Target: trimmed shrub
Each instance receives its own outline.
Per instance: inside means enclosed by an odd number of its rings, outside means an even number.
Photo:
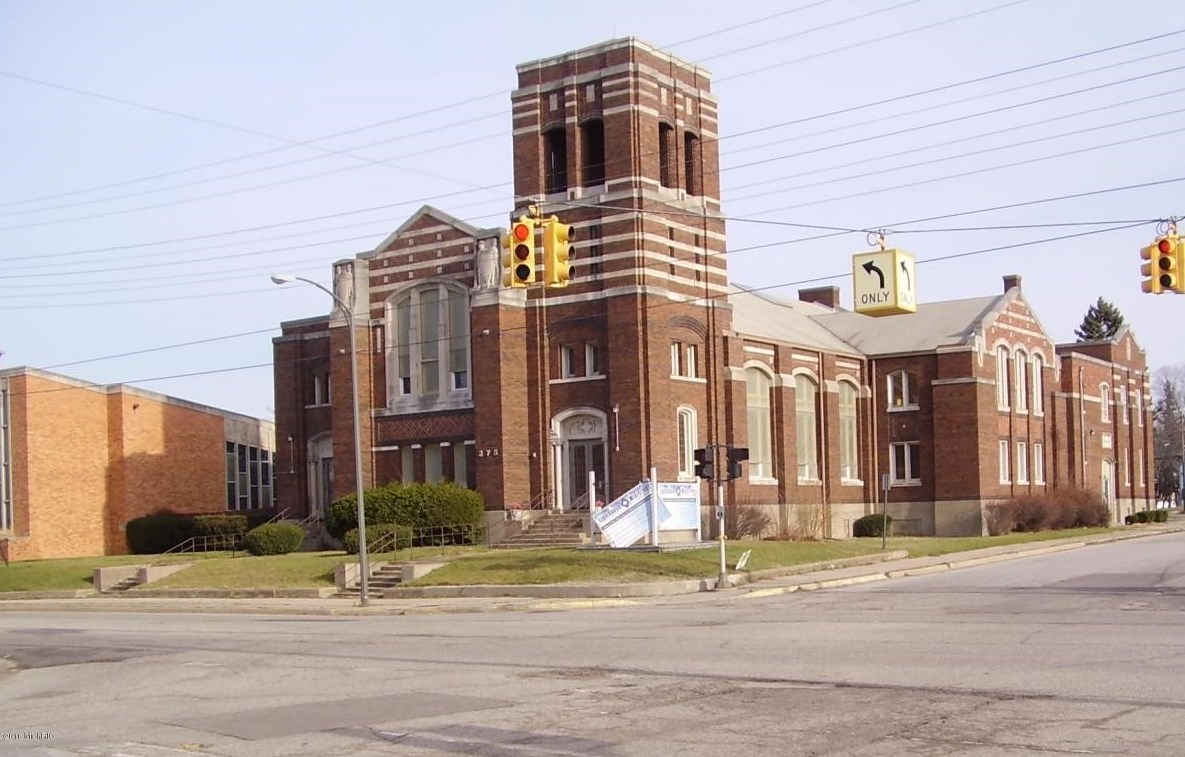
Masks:
[[[989,535],[1000,535],[1012,532],[1034,532],[1044,530],[1107,526],[1111,520],[1111,513],[1097,492],[1080,489],[1053,489],[1043,494],[1026,496],[990,504],[985,509],[985,519]]]
[[[216,515],[200,515],[194,517],[195,536],[226,536],[240,534],[245,534],[248,530],[248,519],[246,515],[234,514],[220,514]]]
[[[180,544],[196,534],[196,526],[194,518],[169,513],[145,516],[131,520],[126,524],[125,532],[129,549],[132,554],[160,554]]]
[[[244,516],[247,520],[247,524],[246,531],[249,531],[268,522],[277,515],[275,509],[269,509],[267,510],[255,511],[247,512]]]
[[[1169,511],[1163,509],[1159,510],[1142,510],[1125,517],[1125,523],[1129,525],[1133,523],[1167,522]]]
[[[886,525],[891,532],[892,517],[880,513],[863,516],[853,523],[853,536],[858,537],[881,537],[885,534]]]
[[[303,543],[305,536],[304,529],[294,524],[272,523],[262,525],[248,532],[244,538],[244,546],[252,555],[274,555],[287,554],[298,550]]]
[[[386,538],[389,533],[396,532],[397,549],[405,549],[412,545],[412,529],[405,525],[390,523],[385,523],[367,527],[367,535],[368,549],[372,550],[379,541]],[[341,539],[345,551],[350,554],[357,554],[359,550],[358,529],[354,528],[346,532]]]
[[[423,529],[445,526],[481,526],[484,522],[484,501],[480,494],[450,482],[405,484],[393,482],[365,492],[365,511],[367,524],[396,523],[408,526],[418,533]],[[356,495],[349,495],[332,502],[326,516],[326,529],[334,538],[342,539],[347,531],[357,527]],[[473,533],[478,529],[465,529],[465,533]],[[437,533],[436,542],[443,538]]]
[[[1156,522],[1168,522],[1169,511],[1166,509],[1159,509],[1154,511],[1156,516],[1155,518]]]

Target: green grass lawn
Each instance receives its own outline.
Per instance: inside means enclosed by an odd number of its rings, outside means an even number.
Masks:
[[[449,563],[409,585],[528,584],[635,582],[669,579],[712,577],[719,572],[719,552],[715,545],[700,549],[664,553],[565,549],[497,550],[475,547],[419,548],[409,556],[418,559],[446,559]],[[158,556],[117,556],[19,562],[0,568],[0,591],[84,590],[93,588],[92,568],[118,565],[193,562],[193,566],[152,584],[150,588],[314,588],[332,586],[335,566],[352,558],[340,552],[305,552],[269,557],[233,556],[222,553]],[[731,541],[726,544],[727,564],[732,568],[745,550],[753,550],[745,570],[751,571],[873,554],[881,551],[881,538],[865,538],[818,542]],[[939,555],[1002,545],[1122,531],[1136,526],[1011,534],[997,537],[892,537],[887,540],[888,550],[907,550],[911,556]],[[406,550],[397,555],[372,555],[372,561],[410,559]]]

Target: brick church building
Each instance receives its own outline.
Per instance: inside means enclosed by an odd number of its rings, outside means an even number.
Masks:
[[[1151,505],[1152,432],[1149,373],[1144,353],[1126,328],[1107,342],[1056,345],[1022,294],[1020,276],[1004,276],[1003,292],[985,297],[919,305],[916,313],[876,318],[842,309],[834,286],[802,291],[791,301],[729,283],[725,219],[720,203],[717,108],[705,70],[629,37],[518,66],[518,87],[513,93],[514,203],[508,221],[532,206],[575,227],[575,275],[567,289],[503,287],[499,228],[479,229],[430,206],[421,208],[373,250],[333,264],[334,291],[354,308],[365,484],[449,479],[481,491],[491,512],[518,505],[566,509],[587,507],[587,473],[596,472],[597,499],[612,500],[657,468],[660,481],[695,481],[692,451],[712,443],[749,447],[742,477],[727,484],[725,502],[765,507],[779,532],[846,537],[854,519],[887,505],[901,531],[922,534],[982,533],[984,504],[1059,486],[1099,490],[1116,518]],[[274,343],[278,505],[296,514],[315,513],[355,488],[348,322],[337,312],[285,323]],[[706,514],[716,487],[701,484]]]

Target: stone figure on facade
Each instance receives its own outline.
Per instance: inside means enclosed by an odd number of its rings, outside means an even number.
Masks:
[[[475,289],[482,290],[498,288],[499,263],[498,258],[498,242],[496,238],[480,239],[477,244],[476,263]]]

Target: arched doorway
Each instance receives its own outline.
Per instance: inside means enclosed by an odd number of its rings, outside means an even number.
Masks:
[[[588,507],[588,478],[590,472],[594,473],[597,484],[597,498],[604,499],[608,471],[607,426],[605,413],[593,408],[572,408],[556,415],[552,420],[553,488],[555,494],[555,505],[562,510],[584,509]]]
[[[323,518],[326,511],[333,498],[333,477],[334,473],[333,442],[331,433],[324,433],[311,439],[308,443],[308,487],[309,515]]]

